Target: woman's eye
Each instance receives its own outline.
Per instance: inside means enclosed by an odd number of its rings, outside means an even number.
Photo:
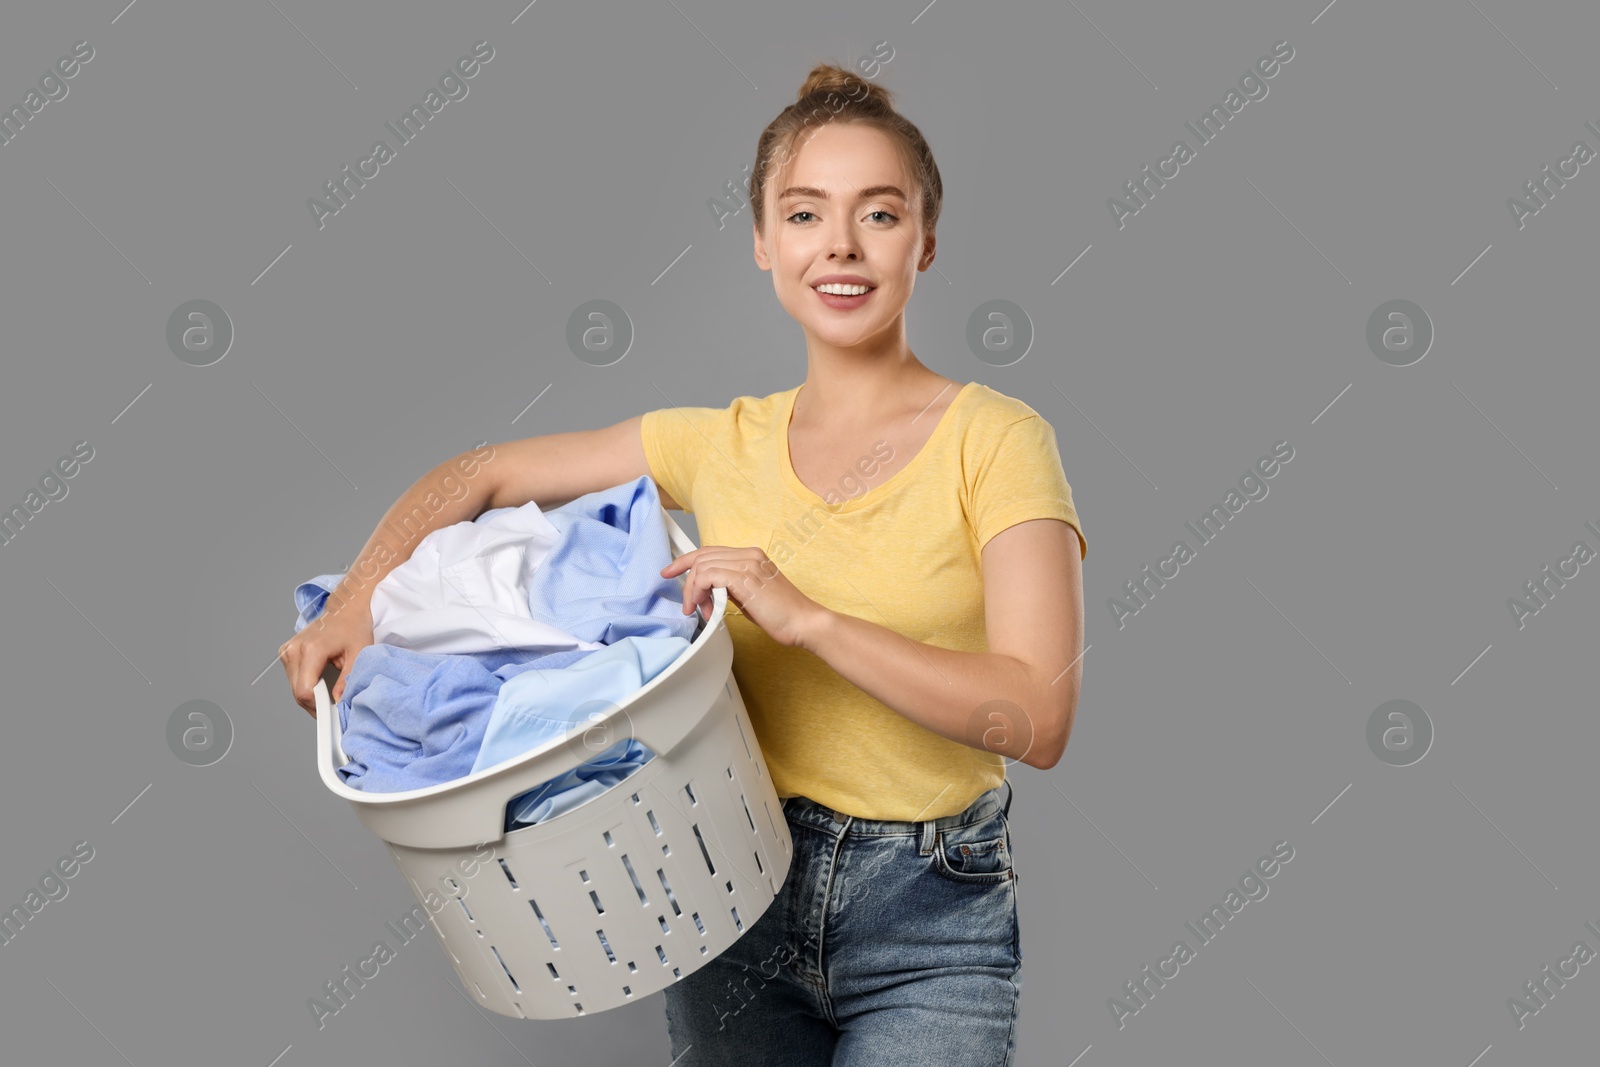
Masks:
[[[894,223],[898,221],[898,217],[887,211],[880,209],[868,214],[868,218],[876,222]],[[802,210],[789,215],[786,221],[793,222],[797,220],[803,222],[815,219],[815,214],[807,210]],[[807,216],[803,220],[801,216]]]

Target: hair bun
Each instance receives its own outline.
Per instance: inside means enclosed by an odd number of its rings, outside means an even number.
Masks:
[[[892,96],[889,90],[873,84],[853,72],[833,64],[822,63],[815,66],[808,75],[797,94],[797,102],[804,100],[809,96],[836,93],[846,96],[858,103],[871,99],[874,103],[891,106]]]

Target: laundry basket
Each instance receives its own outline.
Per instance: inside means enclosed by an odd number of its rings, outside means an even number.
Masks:
[[[340,721],[328,687],[338,675],[331,667],[316,687],[319,774],[327,788],[353,805],[360,820],[387,845],[419,905],[403,923],[414,937],[430,924],[469,994],[484,1007],[510,1017],[548,1019],[592,1014],[639,1000],[685,977],[730,947],[763,914],[783,884],[792,856],[792,842],[781,806],[731,670],[734,649],[725,625],[726,589],[713,589],[713,611],[681,657],[624,700],[558,739],[507,762],[450,782],[402,792],[370,794],[345,785],[336,770],[348,761],[340,746]],[[617,786],[550,820],[506,832],[507,802],[632,737],[656,755]],[[676,554],[696,548],[664,509],[660,512]]]

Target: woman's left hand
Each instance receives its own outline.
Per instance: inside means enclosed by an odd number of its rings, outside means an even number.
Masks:
[[[684,599],[683,614],[704,607],[704,617],[709,618],[713,609],[712,587],[723,587],[745,615],[782,646],[798,646],[827,610],[795,587],[761,549],[753,547],[738,548],[711,545],[704,546],[678,557],[659,573],[668,578],[687,572],[683,585]]]

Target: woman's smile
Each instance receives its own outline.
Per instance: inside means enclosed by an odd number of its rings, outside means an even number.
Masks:
[[[811,288],[828,307],[840,310],[849,310],[862,306],[876,289],[871,283],[857,275],[828,275],[811,283]]]

